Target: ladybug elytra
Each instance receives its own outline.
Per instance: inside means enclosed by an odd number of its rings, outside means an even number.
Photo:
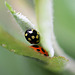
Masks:
[[[25,36],[26,40],[32,44],[38,44],[40,40],[40,36],[38,32],[36,30],[32,29],[28,29],[27,31],[26,29]]]
[[[37,45],[33,45],[29,47],[33,48],[36,52],[38,52],[44,55],[45,56],[49,56],[47,51],[45,50],[41,47]]]

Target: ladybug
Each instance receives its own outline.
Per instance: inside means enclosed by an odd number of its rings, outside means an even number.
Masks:
[[[40,37],[39,32],[35,31],[37,30],[31,29],[29,29],[25,31],[25,36],[26,40],[32,44],[38,44],[40,41]]]
[[[44,55],[45,56],[49,56],[47,51],[45,50],[41,47],[37,45],[33,45],[29,47],[32,48],[35,50],[35,51],[40,53]]]

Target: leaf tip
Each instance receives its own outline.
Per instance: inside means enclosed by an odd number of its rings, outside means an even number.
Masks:
[[[7,2],[6,0],[5,3],[5,4],[8,9],[9,9],[12,14],[16,12],[12,9],[12,8]]]
[[[5,3],[6,7],[9,7],[10,6],[7,2],[6,0]]]

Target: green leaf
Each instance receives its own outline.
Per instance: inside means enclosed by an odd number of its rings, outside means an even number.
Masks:
[[[49,59],[51,60],[48,60],[48,65],[46,67],[52,71],[59,72],[57,71],[61,71],[65,68],[64,67],[65,64],[68,60],[61,56],[57,56],[59,57],[53,57]],[[65,62],[65,60],[66,60],[66,61]]]
[[[26,43],[21,42],[18,40],[9,35],[9,34],[2,29],[0,27],[0,46],[1,46],[9,50],[10,51],[20,55],[26,56],[31,58],[35,58],[37,61],[37,59],[45,63],[44,65],[42,62],[43,66],[44,67],[52,71],[53,71],[57,72],[62,70],[63,69],[65,65],[68,60],[63,57],[52,57],[54,58],[47,57],[41,54],[36,52],[25,44]]]
[[[17,22],[20,26],[23,32],[25,32],[25,30],[33,28],[34,29],[35,29],[34,25],[25,17],[27,16],[23,16],[20,12],[16,13],[15,10],[13,10],[11,6],[6,2],[5,3],[6,7],[7,7],[14,17]]]

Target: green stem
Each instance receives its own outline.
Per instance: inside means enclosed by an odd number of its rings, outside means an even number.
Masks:
[[[41,37],[41,43],[44,48],[49,52],[51,58],[52,57],[54,56],[54,51],[52,45],[52,40],[53,26],[53,11],[52,4],[52,0],[36,0],[35,3],[36,7],[36,11],[37,21],[38,27],[37,27],[40,33]]]

